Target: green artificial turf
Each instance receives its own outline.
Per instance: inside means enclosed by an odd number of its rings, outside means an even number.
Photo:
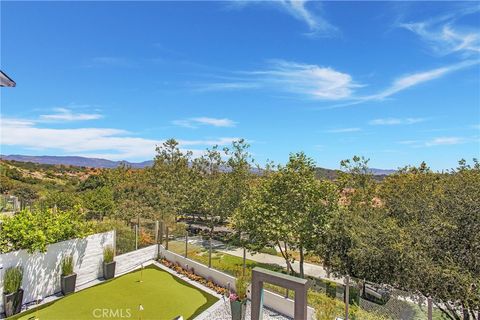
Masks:
[[[102,319],[141,319],[170,320],[180,315],[185,319],[192,319],[198,315],[216,302],[217,298],[154,266],[148,266],[143,271],[142,282],[139,282],[141,273],[139,270],[67,296],[48,304],[42,306],[37,310],[33,309],[10,318],[14,319],[31,320],[38,316],[39,320]],[[139,304],[143,305],[144,311],[139,311]]]

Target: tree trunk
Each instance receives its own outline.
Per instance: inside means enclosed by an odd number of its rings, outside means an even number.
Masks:
[[[462,302],[463,319],[464,320],[470,320],[470,315],[468,310]]]
[[[461,320],[457,313],[448,306],[448,303],[443,305],[447,308],[446,309],[436,302],[434,302],[437,308],[446,316],[450,319],[453,320]]]
[[[283,251],[281,246],[280,241],[277,241],[277,244],[284,259],[285,259],[287,267],[287,270],[291,270],[292,274],[293,274],[294,271],[289,260],[288,251],[286,250],[288,250],[286,242],[284,242],[285,248],[285,250]]]
[[[208,267],[211,268],[212,252],[212,243],[213,229],[215,228],[211,228],[209,238],[209,254]]]
[[[304,251],[303,246],[304,245],[300,244],[300,262],[299,260],[300,266],[300,277],[303,278],[304,278]]]

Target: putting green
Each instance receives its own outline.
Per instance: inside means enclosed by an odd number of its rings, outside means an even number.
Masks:
[[[198,315],[216,302],[217,298],[197,288],[161,269],[153,265],[143,269],[142,282],[139,282],[141,275],[139,270],[67,296],[42,306],[38,310],[34,309],[7,319],[33,320],[36,316],[40,320],[59,320],[114,319],[170,320],[181,315],[185,319],[192,319]],[[139,305],[143,305],[143,311],[139,310]]]

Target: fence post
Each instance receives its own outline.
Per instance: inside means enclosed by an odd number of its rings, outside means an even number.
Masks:
[[[159,236],[159,222],[157,219],[155,222],[155,242],[157,246],[157,259],[161,258],[160,257],[160,253]]]
[[[135,250],[138,250],[138,225],[139,224],[135,225]]]
[[[117,230],[115,229],[113,229],[113,242],[114,256],[118,255],[117,254],[116,247],[117,240],[116,242]]]
[[[432,299],[433,298],[429,297],[427,299],[427,309],[428,315],[427,313],[428,320],[432,320],[433,318],[433,304]]]
[[[166,248],[165,246],[166,250],[169,250],[169,228],[167,224],[166,226]]]
[[[246,249],[244,245],[243,250],[243,262],[242,271],[242,275],[245,276],[246,270]]]
[[[188,230],[186,230],[185,239],[185,258],[187,258],[188,246]]]
[[[349,288],[350,278],[348,274],[345,278],[345,298],[344,296],[345,304],[345,320],[348,320],[349,318]]]
[[[162,219],[160,222],[159,233],[160,231],[159,240],[159,244],[162,245],[163,245],[163,238],[164,224]]]

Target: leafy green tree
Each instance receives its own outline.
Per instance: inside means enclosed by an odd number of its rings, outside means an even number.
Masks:
[[[178,217],[188,206],[188,192],[190,184],[189,163],[191,152],[183,152],[179,147],[179,143],[174,139],[169,139],[156,148],[157,154],[155,158],[154,165],[147,172],[150,186],[152,191],[150,194],[150,203],[155,212],[155,219],[160,219],[164,224],[168,228],[172,227]],[[168,244],[168,233],[167,235],[167,246]]]
[[[215,146],[211,149],[207,149],[206,153],[193,161],[192,169],[196,180],[195,184],[191,184],[196,188],[190,192],[195,192],[199,195],[197,204],[198,206],[197,211],[201,213],[204,217],[209,230],[209,266],[211,266],[212,244],[212,240],[216,226],[221,222],[225,221],[231,207],[230,203],[228,183],[228,176],[223,172],[225,169],[225,162],[222,157],[222,153],[218,150],[218,146]]]
[[[476,159],[472,167],[462,161],[457,169],[444,173],[434,173],[423,163],[418,167],[407,167],[388,177],[380,184],[375,184],[370,181],[367,170],[362,170],[363,177],[354,174],[348,177],[350,192],[343,194],[341,209],[331,222],[328,232],[327,242],[321,253],[324,261],[337,274],[347,274],[374,282],[388,284],[398,288],[433,298],[434,303],[449,319],[475,319],[480,308],[480,276],[479,272],[480,224],[480,167]]]
[[[24,210],[12,216],[3,217],[0,226],[0,253],[4,253],[17,250],[25,249],[30,252],[39,251],[44,252],[49,244],[87,235],[91,231],[89,226],[84,220],[79,208],[74,208],[76,209],[64,211],[49,209]]]
[[[38,205],[42,207],[49,208],[51,209],[55,207],[60,210],[64,211],[67,210],[71,210],[75,207],[81,205],[81,200],[76,194],[69,191],[51,191],[43,198],[39,201]]]
[[[273,244],[278,246],[289,269],[292,270],[291,264],[294,259],[288,249],[297,249],[300,253],[300,276],[304,277],[304,256],[306,250],[315,251],[324,238],[324,232],[332,215],[336,209],[338,200],[335,186],[331,182],[315,179],[315,163],[303,153],[291,154],[289,161],[286,166],[279,166],[277,170],[269,172],[264,176],[247,201],[245,213],[237,215],[237,222],[242,229],[249,230],[250,239],[253,243],[252,249],[259,250],[265,246]]]
[[[12,193],[16,196],[23,202],[27,204],[30,204],[39,197],[39,196],[36,190],[32,187],[26,184],[22,184],[17,186],[12,191]]]
[[[476,159],[471,167],[461,160],[458,168],[445,173],[434,173],[424,164],[417,168],[413,167],[403,169],[400,173],[391,176],[386,179],[381,190],[381,197],[384,202],[389,216],[396,220],[402,232],[411,240],[403,245],[402,254],[412,256],[412,263],[403,265],[403,270],[392,275],[408,289],[433,298],[437,306],[451,319],[474,319],[480,309],[480,228],[480,165]]]
[[[246,198],[251,191],[252,185],[254,182],[255,176],[252,172],[252,165],[254,164],[254,160],[252,156],[248,151],[249,145],[244,139],[232,142],[231,148],[224,148],[225,153],[228,157],[227,163],[227,187],[229,191],[227,195],[228,197],[227,204],[229,217],[232,217],[245,209],[243,205]],[[239,237],[240,235],[241,229],[236,229]],[[235,229],[235,222],[231,224]]]
[[[107,186],[104,186],[99,188],[94,189],[83,192],[81,196],[84,210],[86,210],[86,214],[88,218],[93,219],[102,219],[105,217],[112,216],[115,208],[115,204],[113,195],[113,191]]]

